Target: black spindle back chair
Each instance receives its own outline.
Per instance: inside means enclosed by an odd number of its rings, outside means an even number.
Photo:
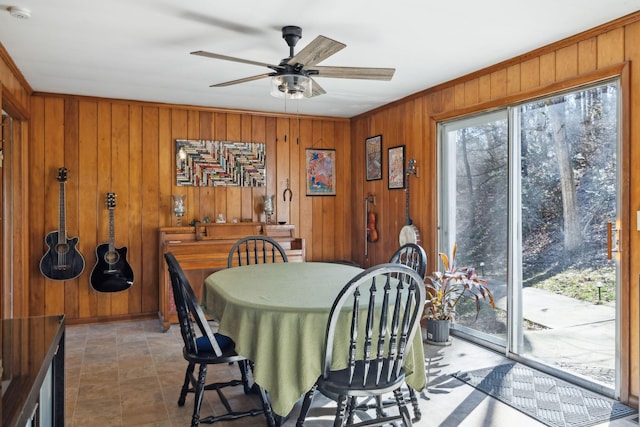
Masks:
[[[410,349],[414,335],[418,329],[425,301],[425,291],[422,277],[415,270],[403,265],[390,263],[371,267],[350,280],[338,295],[331,310],[327,326],[323,367],[323,373],[314,387],[305,396],[297,424],[302,427],[316,389],[326,396],[338,402],[334,426],[353,425],[381,426],[400,419],[406,426],[411,426],[411,420],[401,389],[405,379],[404,366],[405,354]],[[397,416],[379,416],[374,420],[367,420],[352,425],[357,397],[378,397],[388,392],[393,392],[399,411]]]
[[[419,245],[412,243],[407,243],[399,248],[392,256],[389,262],[392,263],[396,263],[405,265],[411,268],[420,274],[424,278],[426,274],[427,264],[427,255],[423,248]]]
[[[234,244],[229,253],[228,260],[228,268],[237,266],[283,262],[288,262],[287,256],[285,251],[277,241],[267,236],[258,235],[256,236],[250,236],[240,239]]]
[[[424,279],[427,268],[427,255],[423,248],[419,245],[412,243],[407,243],[399,248],[392,256],[389,262],[405,265],[416,271]],[[421,418],[421,413],[417,397],[415,391],[410,387],[408,387],[409,396],[414,412],[413,422],[418,422]],[[388,402],[382,402],[380,399],[377,403],[377,408],[380,414],[384,414],[383,407],[388,405]]]
[[[189,282],[174,255],[170,252],[165,254],[165,258],[168,268],[181,334],[184,342],[183,355],[188,364],[178,403],[179,407],[184,405],[187,393],[194,393],[194,407],[191,424],[194,427],[201,423],[212,423],[225,420],[232,420],[248,416],[254,416],[264,413],[268,426],[274,426],[275,422],[266,393],[263,389],[254,384],[260,395],[262,407],[241,411],[234,411],[221,389],[226,387],[243,385],[245,393],[249,393],[251,388],[248,377],[250,365],[246,358],[237,354],[235,350],[235,344],[232,339],[224,335],[212,332],[207,319]],[[240,369],[241,379],[234,379],[227,382],[206,383],[207,366],[211,364],[227,364],[237,362]],[[200,412],[203,396],[205,390],[216,390],[219,397],[227,412],[217,415],[200,418]],[[194,375],[195,365],[200,365],[197,380]]]

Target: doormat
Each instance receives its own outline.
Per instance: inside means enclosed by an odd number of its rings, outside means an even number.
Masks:
[[[464,372],[456,372],[453,376],[526,414],[548,426],[555,427],[585,427],[634,414],[636,410],[617,401],[600,395],[518,363],[513,362],[494,367]]]

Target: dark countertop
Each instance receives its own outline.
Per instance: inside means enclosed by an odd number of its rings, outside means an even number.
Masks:
[[[3,319],[0,334],[0,341],[2,345],[2,352],[0,362],[2,402],[0,409],[3,427],[12,426],[23,426],[30,419],[39,398],[39,390],[64,337],[64,315],[34,317],[11,319]]]

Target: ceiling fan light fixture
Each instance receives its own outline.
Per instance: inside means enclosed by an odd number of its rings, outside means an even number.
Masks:
[[[271,83],[271,95],[277,98],[296,99],[301,99],[305,97],[310,97],[312,94],[312,83],[311,79],[303,74],[280,74],[282,75],[273,76]]]

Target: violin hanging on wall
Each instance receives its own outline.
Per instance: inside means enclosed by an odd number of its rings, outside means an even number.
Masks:
[[[370,211],[368,212],[367,233],[367,240],[370,242],[376,242],[378,239],[378,233],[376,229],[376,215],[374,212]]]
[[[365,199],[365,221],[366,225],[365,230],[365,237],[364,241],[365,249],[365,259],[369,260],[368,259],[368,242],[376,242],[378,239],[378,233],[376,229],[376,217],[375,213],[369,210],[369,204],[375,204],[375,197],[373,193],[368,193]]]

